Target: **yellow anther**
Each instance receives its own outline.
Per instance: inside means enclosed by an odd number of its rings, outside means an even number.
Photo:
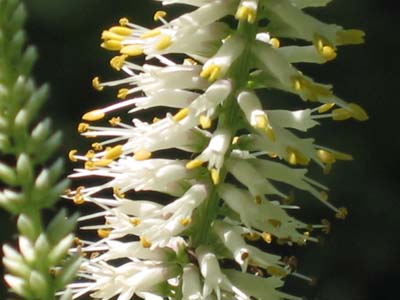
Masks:
[[[78,127],[77,129],[79,133],[81,133],[86,132],[89,128],[89,124],[85,123],[79,123]]]
[[[221,68],[217,65],[215,64],[211,64],[208,66],[203,68],[203,69],[200,74],[200,77],[204,78],[208,78],[208,81],[212,82],[219,78],[221,72]]]
[[[300,152],[295,149],[291,148],[293,147],[288,146],[286,150],[288,155],[288,157],[287,159],[290,164],[294,165],[298,164],[303,165],[308,165],[309,161],[309,159]]]
[[[331,225],[330,221],[326,219],[322,219],[321,222],[322,226],[323,225],[325,226],[322,229],[322,233],[323,231],[326,235],[327,234],[331,232]]]
[[[199,159],[195,159],[190,161],[186,164],[186,168],[189,169],[193,169],[201,166],[201,165],[205,162]]]
[[[82,191],[80,190],[84,188],[82,187],[78,187],[76,191],[76,193],[73,198],[73,200],[74,204],[79,205],[83,204],[85,201],[83,197],[80,192]]]
[[[92,145],[91,145],[94,150],[99,151],[103,150],[103,146],[99,143],[95,142],[96,143],[92,143]]]
[[[341,160],[349,161],[353,160],[353,156],[349,154],[340,152],[333,152],[332,154],[336,159]]]
[[[211,178],[214,185],[218,185],[220,181],[220,174],[219,169],[216,169],[214,168],[210,170]]]
[[[326,164],[332,164],[336,162],[336,159],[333,154],[325,150],[320,149],[318,150],[317,151],[317,155],[318,157],[321,161],[322,162]]]
[[[152,243],[145,238],[146,237],[141,236],[140,238],[140,242],[143,248],[150,248],[152,244],[150,244]]]
[[[340,207],[338,210],[338,211],[335,216],[336,216],[337,219],[342,219],[342,220],[346,218],[348,214],[348,212],[347,208],[344,207]]]
[[[82,116],[82,119],[86,121],[96,121],[101,119],[104,118],[105,114],[101,109],[97,109],[92,111],[91,111],[87,113]]]
[[[94,77],[92,81],[92,85],[94,89],[98,91],[102,91],[104,88],[105,87],[101,85],[99,77]]]
[[[293,191],[290,191],[287,197],[282,200],[283,202],[283,204],[288,205],[290,205],[294,203],[295,199],[295,195]]]
[[[252,232],[248,233],[246,233],[242,235],[244,238],[250,241],[255,241],[259,240],[260,236],[256,233]]]
[[[117,98],[118,98],[122,100],[126,99],[126,98],[129,93],[129,89],[125,88],[121,88],[123,89],[119,89],[117,94]]]
[[[278,220],[274,219],[268,219],[267,222],[275,228],[277,228],[281,226],[282,224],[282,222]]]
[[[92,260],[98,257],[100,254],[99,252],[92,252],[90,255],[90,259]]]
[[[293,89],[296,91],[300,91],[302,89],[302,85],[300,80],[299,79],[295,79],[293,82]]]
[[[339,121],[346,120],[352,117],[352,113],[348,110],[343,108],[339,108],[332,111],[332,119],[336,121]]]
[[[156,11],[153,17],[154,21],[158,21],[163,18],[168,14],[164,11],[158,10],[160,11]]]
[[[272,243],[272,235],[270,233],[264,232],[261,235],[262,239],[267,243],[269,244]]]
[[[152,121],[152,123],[156,123],[161,120],[160,118],[156,117],[154,117]]]
[[[258,204],[262,204],[263,200],[261,196],[259,195],[258,194],[255,198],[255,203]]]
[[[120,53],[123,54],[125,54],[129,56],[139,56],[143,54],[143,48],[139,45],[127,45],[129,46],[124,46],[120,49]]]
[[[115,69],[118,71],[120,71],[123,66],[123,65],[125,61],[128,56],[128,55],[123,54],[125,55],[121,55],[113,57],[110,61],[110,65]]]
[[[107,40],[100,44],[101,47],[107,50],[114,51],[120,51],[123,46],[121,42],[122,41],[116,40]]]
[[[90,160],[94,158],[95,154],[96,153],[92,150],[88,150],[86,154],[85,153],[85,157],[89,159]]]
[[[197,65],[198,63],[198,62],[191,58],[185,58],[183,63],[187,65]]]
[[[146,32],[140,36],[141,39],[145,39],[154,37],[160,35],[161,32],[160,29],[157,28]]]
[[[98,160],[97,161],[93,161],[93,165],[96,167],[105,167],[109,165],[113,160],[109,159],[103,159],[105,158]]]
[[[309,238],[310,234],[310,232],[304,232],[303,236],[297,241],[297,244],[300,245],[305,245],[307,242]]]
[[[324,113],[328,111],[335,106],[335,103],[328,103],[321,105],[318,109],[318,113]]]
[[[121,192],[121,190],[117,187],[113,187],[113,193],[117,198],[121,198],[121,199],[125,198],[125,194]]]
[[[124,36],[128,36],[132,34],[133,32],[133,30],[129,28],[122,26],[114,26],[110,28],[109,31],[116,34]]]
[[[74,237],[73,242],[73,244],[77,246],[81,246],[83,244],[81,240],[77,237]]]
[[[330,46],[323,46],[321,51],[321,55],[327,60],[332,60],[336,58],[337,54],[334,48]]]
[[[282,268],[277,267],[273,266],[268,266],[266,269],[266,270],[270,275],[278,277],[283,277],[287,275],[287,271]]]
[[[256,18],[256,12],[255,10],[245,6],[240,6],[237,10],[235,16],[235,17],[237,20],[246,21],[251,24],[255,22]]]
[[[259,115],[255,117],[256,121],[256,127],[258,128],[265,129],[268,125],[268,121],[265,115]]]
[[[323,201],[328,201],[328,199],[329,197],[327,192],[323,191],[321,191],[320,194],[320,199]]]
[[[121,123],[121,118],[119,117],[114,117],[112,118],[108,121],[110,125],[115,127],[116,126]]]
[[[180,224],[184,226],[188,226],[191,222],[192,221],[191,218],[187,217],[188,218],[184,218],[180,220]]]
[[[348,44],[359,44],[364,42],[364,38],[365,34],[363,31],[355,29],[349,29],[351,30],[346,30],[338,31],[336,35],[336,39],[337,43],[341,45]]]
[[[274,48],[279,48],[280,46],[280,40],[276,38],[271,38],[270,41],[271,46]]]
[[[236,135],[232,140],[232,144],[234,145],[238,143],[239,139],[238,135],[237,137]]]
[[[265,135],[273,142],[277,141],[276,140],[275,132],[273,130],[270,126],[267,126],[264,130]]]
[[[279,155],[276,153],[272,152],[268,152],[267,155],[272,158],[277,158]]]
[[[173,119],[177,122],[181,121],[182,120],[187,116],[188,116],[189,112],[189,109],[188,108],[184,108],[180,110],[173,116]]]
[[[200,125],[203,129],[207,129],[211,127],[212,123],[212,122],[211,118],[205,115],[200,115],[199,120]]]
[[[163,50],[167,48],[172,44],[171,37],[170,35],[163,35],[159,40],[157,44],[156,45],[156,50],[160,50],[159,51]]]
[[[100,228],[102,229],[98,229],[97,232],[98,236],[101,238],[106,238],[110,235],[111,231],[110,229],[106,229]]]
[[[138,226],[141,222],[140,218],[130,218],[130,220],[129,220],[132,225],[134,226]]]
[[[365,121],[369,119],[369,117],[365,110],[360,106],[357,104],[353,103],[349,103],[349,108],[352,114],[352,117],[357,120],[360,121]]]
[[[152,154],[151,152],[145,149],[141,149],[134,153],[134,159],[140,161],[146,160],[150,158],[151,158]]]
[[[77,150],[75,149],[71,150],[70,150],[68,154],[68,157],[70,161],[74,162],[78,161],[76,157],[75,156],[77,152]]]
[[[123,152],[122,147],[122,145],[119,145],[115,146],[106,150],[105,153],[104,158],[107,159],[113,160],[119,158],[120,156]]]
[[[101,39],[106,40],[114,40],[121,41],[125,39],[125,36],[120,35],[116,33],[105,30],[105,31],[102,32]]]
[[[129,22],[128,18],[124,17],[125,18],[120,18],[119,21],[120,26],[125,26],[129,24]]]
[[[94,165],[93,161],[86,161],[84,165],[84,168],[87,170],[92,170],[96,169],[95,165]]]

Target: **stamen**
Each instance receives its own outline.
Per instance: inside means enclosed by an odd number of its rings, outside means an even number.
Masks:
[[[347,208],[343,207],[339,207],[337,212],[335,216],[336,216],[337,219],[341,219],[343,220],[347,217],[348,213],[348,212]]]
[[[110,65],[115,69],[118,71],[120,71],[123,66],[128,55],[124,54],[125,55],[121,55],[113,57],[110,61]]]
[[[331,102],[333,103],[328,103],[324,104],[319,107],[318,108],[318,113],[324,113],[328,111],[335,106],[335,103]]]
[[[189,109],[187,108],[183,108],[174,115],[173,118],[176,122],[178,122],[184,119],[189,113]]]
[[[128,36],[132,34],[133,32],[133,30],[129,28],[122,26],[114,26],[110,28],[109,31],[119,35],[126,36]]]
[[[109,120],[109,124],[114,127],[119,125],[121,121],[121,118],[119,117],[114,117]]]
[[[171,37],[170,35],[164,35],[158,42],[156,45],[156,50],[160,50],[159,51],[163,50],[167,48],[172,44]]]
[[[168,14],[164,11],[158,10],[160,11],[156,11],[153,17],[154,21],[158,21],[165,17]]]
[[[150,248],[151,246],[151,242],[146,239],[145,237],[141,236],[140,238],[140,242],[143,248]]]
[[[270,41],[270,43],[272,47],[278,49],[276,48],[280,48],[280,43],[279,39],[275,38],[271,38]]]
[[[190,161],[186,164],[186,168],[189,169],[193,169],[201,166],[201,165],[205,162],[199,159],[195,159]]]
[[[122,149],[122,145],[119,145],[115,146],[106,150],[105,153],[104,158],[107,159],[113,160],[119,158],[122,153],[123,153]]]
[[[91,145],[93,149],[97,151],[101,151],[103,150],[103,146],[99,143],[95,142],[97,143],[92,143],[92,145]]]
[[[140,149],[139,151],[135,152],[134,156],[135,160],[141,161],[146,160],[150,158],[151,158],[152,154],[151,152],[145,149]]]
[[[100,82],[100,81],[99,77],[94,77],[92,81],[92,85],[94,89],[98,91],[102,91],[104,88],[104,87]]]
[[[187,217],[189,218],[184,218],[180,220],[181,225],[186,226],[188,226],[191,222],[192,221],[191,218]]]
[[[205,115],[200,115],[199,120],[200,125],[203,129],[207,129],[211,127],[212,123],[211,118]]]
[[[219,169],[212,168],[210,172],[211,172],[211,178],[214,185],[218,185],[220,181],[220,174]]]
[[[120,53],[123,54],[130,56],[139,56],[143,54],[143,48],[139,45],[127,45],[129,46],[124,46],[120,49]]]
[[[82,116],[82,119],[86,121],[96,121],[101,119],[104,118],[105,114],[102,109],[97,109],[92,111],[91,111],[87,113]]]
[[[75,155],[77,152],[77,150],[75,149],[71,150],[70,150],[68,154],[68,158],[71,160],[69,161],[76,162],[79,160],[75,157]]]
[[[264,232],[261,234],[261,238],[268,244],[272,243],[272,235],[270,233]]]
[[[138,226],[141,222],[140,218],[134,217],[136,218],[132,218],[129,220],[132,225],[134,226]]]
[[[89,127],[89,124],[85,123],[79,123],[78,128],[79,129],[77,129],[79,133],[82,133],[87,131]]]
[[[140,36],[141,39],[145,39],[154,37],[160,35],[161,33],[160,29],[157,28],[146,32]]]
[[[208,78],[208,82],[212,82],[218,79],[220,75],[221,71],[221,69],[218,65],[214,64],[211,64],[207,67],[203,67],[203,69],[200,74],[200,77],[204,78]]]
[[[273,266],[268,266],[266,269],[266,270],[270,275],[278,277],[284,277],[288,275],[287,271],[285,269]]]
[[[121,50],[123,46],[121,42],[122,41],[116,40],[107,40],[100,44],[101,47],[107,50],[113,51],[117,51]]]
[[[106,238],[110,235],[111,231],[110,229],[106,229],[100,228],[102,229],[98,229],[97,232],[98,236],[101,238]]]
[[[119,188],[117,187],[113,187],[113,193],[115,197],[116,195],[116,197],[121,199],[125,198],[125,194],[121,192]]]
[[[128,18],[124,17],[124,18],[119,19],[119,24],[122,26],[126,26],[130,23],[129,22]]]

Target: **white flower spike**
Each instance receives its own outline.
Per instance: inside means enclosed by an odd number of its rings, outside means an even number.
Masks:
[[[119,300],[133,299],[134,295],[146,299],[220,300],[225,299],[301,299],[280,290],[287,275],[311,281],[309,277],[298,272],[296,258],[285,259],[250,243],[259,238],[269,244],[296,246],[318,241],[314,231],[330,232],[330,223],[326,218],[314,226],[290,216],[290,210],[300,209],[301,203],[294,205],[293,189],[303,190],[333,210],[337,218],[342,219],[348,214],[345,207],[338,208],[328,201],[328,187],[306,176],[308,164],[318,164],[327,174],[337,160],[352,160],[351,156],[317,144],[313,138],[303,137],[326,117],[339,121],[351,118],[360,121],[368,119],[366,112],[357,104],[346,102],[333,95],[332,86],[316,83],[292,64],[300,62],[323,64],[334,59],[339,45],[361,43],[363,34],[357,30],[345,30],[339,26],[322,23],[301,10],[309,6],[324,6],[330,1],[267,0],[157,0],[166,5],[179,3],[191,6],[192,11],[169,21],[165,11],[154,13],[154,20],[162,24],[151,29],[134,24],[125,18],[102,34],[102,47],[120,53],[109,62],[113,68],[126,74],[119,81],[101,82],[97,76],[92,85],[99,91],[107,87],[121,86],[116,95],[122,101],[86,113],[77,129],[84,137],[97,139],[84,155],[73,149],[69,155],[70,160],[84,164],[70,176],[77,180],[96,177],[99,182],[70,191],[65,195],[79,205],[89,201],[96,204],[100,210],[81,217],[82,229],[98,231],[98,241],[81,241],[74,250],[87,257],[80,271],[81,279],[70,286],[76,299],[87,293],[97,299],[107,300],[113,297]],[[272,88],[299,95],[301,105],[310,100],[312,106],[293,111],[283,108],[271,109],[267,100],[257,94],[258,90]],[[151,113],[153,108],[169,109],[163,114],[154,115],[153,120],[141,120],[141,112]],[[130,61],[131,56],[145,55],[146,63],[142,66]],[[177,53],[184,57],[182,62],[169,55]],[[121,110],[133,115],[132,121],[124,114],[116,115]],[[270,22],[265,28],[260,25],[265,18]],[[10,282],[18,289],[18,282],[10,278]],[[298,39],[304,40],[303,45],[296,45]],[[283,46],[278,38],[285,38]],[[107,116],[109,124],[103,122]]]

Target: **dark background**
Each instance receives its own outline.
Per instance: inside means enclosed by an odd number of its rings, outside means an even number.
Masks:
[[[352,163],[344,162],[337,165],[330,176],[319,179],[331,187],[330,200],[339,205],[347,206],[350,212],[348,219],[342,222],[334,221],[332,233],[319,245],[312,244],[302,248],[294,247],[292,251],[299,259],[301,272],[318,277],[318,285],[311,287],[298,280],[291,280],[286,291],[315,300],[382,300],[399,299],[397,285],[399,281],[400,225],[398,218],[400,211],[399,196],[399,164],[400,145],[398,136],[400,100],[398,96],[400,87],[399,60],[399,12],[395,5],[396,1],[368,0],[335,0],[327,8],[309,10],[313,14],[327,22],[337,23],[347,28],[361,28],[367,33],[366,45],[341,47],[338,58],[329,64],[315,67],[300,66],[319,82],[334,83],[336,94],[351,102],[358,102],[369,112],[370,121],[361,123],[351,121],[340,123],[327,122],[326,126],[313,132],[322,143],[353,154],[356,160]],[[29,13],[27,27],[30,43],[35,44],[41,54],[34,75],[39,83],[49,82],[51,86],[51,96],[43,113],[52,117],[56,127],[63,130],[65,135],[64,143],[60,153],[64,155],[72,148],[79,148],[82,141],[78,136],[75,129],[82,113],[114,100],[113,92],[99,94],[92,90],[90,82],[95,75],[111,79],[120,76],[109,68],[108,62],[112,54],[98,47],[101,31],[116,23],[120,17],[125,16],[136,23],[152,27],[152,14],[160,6],[159,2],[144,0],[25,0]],[[13,243],[13,219],[0,211],[1,240]],[[303,219],[315,220],[325,217],[332,217],[332,213],[320,204],[311,204],[313,210],[304,212]],[[0,290],[0,300],[5,298],[3,284]],[[169,10],[172,16],[178,12],[173,5]],[[320,178],[319,171],[312,172],[313,178]]]

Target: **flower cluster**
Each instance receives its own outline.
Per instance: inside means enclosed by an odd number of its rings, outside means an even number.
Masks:
[[[76,169],[73,178],[99,178],[93,186],[80,186],[65,195],[79,205],[89,201],[102,209],[80,218],[82,222],[97,220],[97,225],[83,225],[81,229],[96,230],[100,240],[94,241],[79,240],[75,250],[87,256],[79,273],[81,280],[71,285],[75,299],[88,292],[93,298],[127,300],[136,295],[145,299],[160,299],[164,297],[189,300],[202,299],[300,299],[278,290],[289,275],[312,280],[296,271],[295,258],[285,259],[257,248],[256,238],[270,243],[293,245],[317,240],[312,231],[317,229],[327,233],[330,229],[330,222],[324,218],[320,224],[311,225],[295,219],[287,211],[300,208],[291,204],[293,187],[305,191],[333,210],[339,220],[347,215],[345,207],[337,208],[328,201],[327,187],[306,176],[308,164],[315,163],[327,174],[336,160],[351,160],[352,156],[315,144],[314,139],[297,137],[296,132],[306,132],[325,118],[341,121],[347,119],[365,120],[369,117],[359,105],[342,100],[333,94],[331,86],[315,82],[292,65],[300,62],[321,64],[336,58],[337,46],[363,42],[363,32],[321,22],[303,12],[304,7],[326,5],[330,0],[163,0],[164,5],[179,3],[191,6],[193,10],[169,22],[165,11],[156,11],[154,19],[160,26],[150,29],[132,23],[126,18],[102,33],[102,47],[118,53],[110,62],[113,68],[126,74],[122,80],[103,82],[97,77],[93,79],[93,87],[100,91],[107,87],[119,86],[117,103],[85,113],[77,130],[86,138],[99,138],[85,155],[73,149],[69,154],[71,161],[81,161],[84,167]],[[256,92],[262,89],[275,89],[298,95],[304,103],[309,101],[312,107],[294,111],[264,109],[269,105]],[[116,112],[126,110],[136,116],[141,112],[157,112],[152,120],[134,119],[127,122]],[[137,56],[146,57],[143,66],[134,62]],[[102,122],[106,117],[110,123],[107,127]],[[300,39],[303,45],[295,45]],[[159,108],[165,110],[162,117]]]

